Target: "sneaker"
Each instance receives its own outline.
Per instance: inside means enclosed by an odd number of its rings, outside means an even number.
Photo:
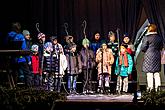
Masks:
[[[83,94],[87,94],[87,93],[86,89],[84,92],[83,90]]]
[[[95,93],[94,92],[90,90],[88,93],[91,94]]]
[[[74,95],[78,95],[79,94],[75,91],[77,90],[73,90],[72,92]]]

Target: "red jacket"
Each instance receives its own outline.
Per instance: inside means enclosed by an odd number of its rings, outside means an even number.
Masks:
[[[32,72],[35,74],[39,73],[39,56],[37,55],[32,55],[31,58],[32,62],[31,60],[32,66]]]

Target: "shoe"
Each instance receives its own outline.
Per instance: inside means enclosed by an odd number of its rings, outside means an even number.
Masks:
[[[78,95],[78,94],[75,89],[74,91],[73,89],[72,94],[77,95]]]
[[[97,93],[100,93],[100,88],[98,88],[97,91]]]
[[[94,94],[94,92],[90,90],[89,91],[88,93],[90,94]]]
[[[110,89],[107,89],[105,92],[105,94],[110,95]]]
[[[84,92],[83,90],[83,94],[87,94],[87,93],[86,89]]]
[[[118,90],[116,90],[115,94],[117,95],[121,95],[121,92]]]
[[[100,92],[102,94],[105,92],[101,89]]]

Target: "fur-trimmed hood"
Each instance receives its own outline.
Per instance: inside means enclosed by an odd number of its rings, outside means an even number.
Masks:
[[[146,36],[150,35],[157,34],[157,32],[148,32],[147,31]]]

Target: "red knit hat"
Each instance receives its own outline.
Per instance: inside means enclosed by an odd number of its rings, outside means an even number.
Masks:
[[[46,36],[45,35],[44,33],[39,33],[38,35],[38,39],[40,39]]]

